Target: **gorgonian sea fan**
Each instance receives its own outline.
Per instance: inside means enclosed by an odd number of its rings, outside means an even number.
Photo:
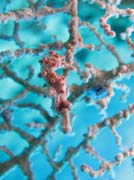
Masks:
[[[133,180],[134,138],[134,124],[133,120],[134,106],[134,13],[134,2],[127,0],[22,0],[13,1],[7,0],[2,0],[0,7],[0,106],[0,179],[5,180],[19,179],[22,180],[50,180],[54,179],[61,180],[69,180],[73,179],[88,180],[95,178],[99,180],[104,179]]]

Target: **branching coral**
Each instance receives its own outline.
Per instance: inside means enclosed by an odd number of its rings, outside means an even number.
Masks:
[[[122,137],[118,131],[118,127],[127,122],[129,122],[134,112],[134,90],[132,86],[134,69],[134,43],[133,39],[134,29],[134,14],[133,3],[128,7],[126,7],[126,1],[114,0],[87,0],[49,1],[37,0],[39,1],[28,0],[24,7],[18,8],[12,10],[13,2],[8,0],[2,7],[0,15],[0,35],[1,45],[0,60],[0,85],[1,89],[0,98],[0,139],[0,153],[4,153],[4,158],[0,158],[0,174],[2,179],[8,171],[16,165],[21,169],[23,175],[29,180],[42,180],[62,179],[66,180],[73,179],[87,180],[96,177],[105,176],[107,171],[110,172],[116,166],[121,164],[125,159],[130,158],[133,160],[134,152],[134,146],[131,138],[126,141],[132,142],[127,145],[122,141]],[[118,148],[110,160],[103,156],[92,143],[95,141],[102,132],[102,129],[110,132]],[[113,28],[112,19],[128,18],[129,25],[125,24],[122,29],[121,25],[116,24],[116,29]],[[99,165],[97,168],[93,168],[86,156],[94,158]],[[83,49],[88,51],[88,59],[84,53],[80,57],[80,53]],[[42,160],[38,163],[34,158],[38,153]],[[86,35],[80,32],[82,28],[87,30],[90,35]],[[39,176],[38,169],[34,168],[37,164],[44,176]],[[67,177],[65,167],[71,175]],[[109,137],[106,147],[109,146],[110,137]],[[118,98],[118,90],[122,94]],[[125,57],[123,50],[128,54]],[[116,103],[111,102],[117,98]],[[100,144],[105,147],[105,142]],[[127,79],[129,83],[123,83]],[[44,165],[47,170],[44,173]],[[11,136],[11,140],[7,138]],[[112,64],[114,58],[115,62]]]

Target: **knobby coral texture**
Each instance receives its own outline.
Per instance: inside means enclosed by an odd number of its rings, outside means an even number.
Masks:
[[[0,3],[0,180],[88,180],[92,179],[101,180],[134,180],[134,0],[1,0]]]

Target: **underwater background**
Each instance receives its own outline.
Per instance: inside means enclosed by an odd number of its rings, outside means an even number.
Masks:
[[[72,16],[63,9],[70,2],[66,0],[1,0],[0,3],[0,180],[71,180],[75,179],[82,180],[134,180],[134,160],[133,156],[129,156],[120,163],[114,166],[110,170],[106,170],[100,176],[92,177],[90,173],[82,171],[82,164],[86,164],[96,171],[103,162],[113,162],[118,153],[123,153],[122,146],[129,150],[134,143],[134,106],[130,113],[128,109],[129,105],[134,103],[134,69],[130,68],[130,72],[116,76],[110,80],[112,90],[112,94],[105,108],[96,103],[107,96],[108,91],[103,82],[89,88],[84,88],[83,80],[77,70],[68,72],[67,81],[68,88],[74,85],[81,87],[81,91],[77,96],[78,88],[72,97],[71,89],[68,97],[72,103],[70,115],[72,131],[68,133],[63,132],[61,126],[62,117],[56,111],[53,106],[53,101],[52,97],[44,96],[43,91],[44,81],[48,87],[47,80],[37,77],[41,70],[41,66],[39,60],[48,55],[50,50],[54,50],[61,55],[65,54],[67,49],[66,44],[70,40],[72,32],[69,31],[70,23]],[[105,9],[101,8],[95,0],[78,0],[78,18],[82,21],[90,22],[95,29],[102,35],[102,39],[108,44],[112,44],[118,53],[124,64],[133,64],[134,60],[133,49],[129,48],[127,43],[120,38],[120,33],[124,32],[132,23],[134,26],[134,19],[130,20],[129,17],[113,17],[107,21],[111,26],[112,30],[116,33],[116,37],[112,38],[106,35],[103,29],[100,25],[99,18],[105,14]],[[74,59],[79,65],[82,72],[86,63],[90,63],[101,71],[111,71],[119,66],[118,62],[116,58],[99,39],[94,32],[82,23],[77,29],[85,45],[94,44],[96,50],[91,50],[85,46],[76,47],[73,54]],[[85,146],[88,131],[92,127],[99,123],[103,125],[88,142],[94,150],[93,154],[86,151]],[[123,109],[128,112],[125,118],[123,115],[113,129],[105,123],[107,118],[113,120],[115,115],[120,113]],[[31,17],[30,13],[26,8],[31,8],[33,13],[40,12],[45,6],[50,7],[50,13],[44,15]],[[129,8],[134,8],[134,1],[128,1],[122,0],[118,7],[122,9]],[[22,13],[18,13],[18,19],[14,19],[8,12],[16,13],[22,10]],[[2,14],[6,16],[7,13],[10,18],[3,20]],[[59,48],[56,42],[61,42],[63,45]],[[56,9],[61,10],[53,13],[51,8]],[[134,31],[131,36],[134,41]],[[105,1],[107,4],[111,1]],[[122,141],[119,144],[118,140]]]

